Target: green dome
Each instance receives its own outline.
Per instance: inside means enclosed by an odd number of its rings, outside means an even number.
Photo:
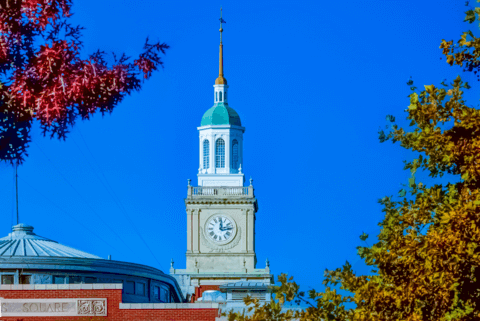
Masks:
[[[241,126],[241,121],[239,116],[237,112],[233,108],[229,107],[227,103],[216,103],[213,107],[206,111],[202,118],[201,122],[201,126],[214,125],[234,125]]]

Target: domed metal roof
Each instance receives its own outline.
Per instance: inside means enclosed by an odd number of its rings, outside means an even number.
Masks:
[[[212,125],[234,125],[241,126],[241,121],[239,116],[237,112],[233,108],[229,107],[227,103],[215,103],[215,105],[206,111],[202,118],[201,122],[201,126]]]
[[[15,257],[60,257],[81,258],[102,259],[102,258],[58,243],[58,242],[36,235],[33,231],[33,227],[22,223],[12,227],[12,233],[5,237],[0,239],[0,258]]]

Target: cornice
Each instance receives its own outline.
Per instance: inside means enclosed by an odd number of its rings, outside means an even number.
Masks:
[[[239,204],[257,204],[257,202],[256,198],[222,198],[224,199],[216,198],[201,198],[195,197],[197,198],[186,198],[185,200],[185,204]]]

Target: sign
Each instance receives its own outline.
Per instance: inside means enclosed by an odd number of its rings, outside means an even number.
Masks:
[[[15,316],[107,316],[107,298],[96,299],[98,298],[69,298],[67,299],[0,299],[0,304],[1,308],[0,317]]]

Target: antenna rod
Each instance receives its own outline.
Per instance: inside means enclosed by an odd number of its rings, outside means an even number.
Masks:
[[[16,212],[17,226],[19,223],[19,218],[18,201],[18,178],[17,167],[18,165],[16,163],[15,168],[15,176],[16,194]]]

